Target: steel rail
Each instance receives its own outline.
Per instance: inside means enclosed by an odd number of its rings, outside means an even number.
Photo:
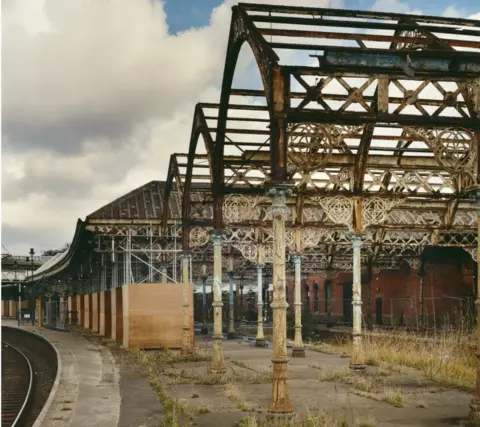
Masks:
[[[19,423],[22,418],[24,414],[25,409],[30,400],[32,392],[33,386],[33,370],[30,362],[26,355],[20,350],[6,341],[2,341],[2,347],[7,346],[19,355],[24,359],[28,368],[29,379],[28,382],[28,387],[25,394],[25,397],[12,424],[8,424],[4,423],[3,416],[5,415],[5,411],[3,407],[5,403],[5,396],[2,396],[2,427],[21,427]],[[4,376],[2,371],[2,382],[6,381],[6,376]]]

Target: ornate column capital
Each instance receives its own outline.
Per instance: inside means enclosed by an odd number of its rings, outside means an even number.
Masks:
[[[287,213],[288,209],[286,206],[286,199],[287,195],[293,194],[294,184],[283,183],[285,184],[280,184],[269,187],[266,190],[266,194],[272,198],[272,204],[270,208],[273,213]]]
[[[266,187],[266,194],[272,197],[276,197],[289,195],[293,194],[293,191],[295,187],[295,183],[280,183],[282,184],[277,184]]]
[[[302,255],[299,253],[295,253],[290,256],[292,256],[292,260],[293,260],[295,264],[300,263],[301,263]]]
[[[362,243],[365,239],[365,235],[360,233],[353,233],[348,236],[348,237],[350,241],[351,241],[354,248],[356,247],[360,247]]]
[[[212,232],[211,235],[213,246],[221,246],[222,242],[224,239],[225,235],[224,231],[220,231],[218,230]]]
[[[202,264],[201,269],[200,276],[202,280],[208,278],[207,267],[207,265],[206,264]]]

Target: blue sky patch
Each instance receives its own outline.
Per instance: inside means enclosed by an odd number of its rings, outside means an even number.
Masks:
[[[186,30],[193,27],[200,27],[208,25],[212,10],[223,2],[222,0],[164,0],[167,17],[167,23],[169,27],[169,33],[174,34]],[[463,17],[480,12],[479,0],[418,0],[403,0],[404,3],[408,3],[411,9],[420,9],[424,14],[433,15],[441,15],[449,6],[453,6]],[[375,2],[374,0],[344,0],[344,7],[348,9],[358,9],[369,10]],[[279,0],[278,4],[295,4],[295,0]]]

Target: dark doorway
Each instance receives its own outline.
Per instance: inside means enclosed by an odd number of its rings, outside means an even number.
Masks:
[[[350,282],[344,282],[343,287],[343,307],[344,321],[347,322],[352,322],[352,309],[353,287],[353,282],[349,281]]]
[[[330,306],[332,294],[332,285],[330,281],[326,281],[325,284],[325,313],[328,315],[330,315],[331,310]]]
[[[377,298],[376,297],[375,302],[376,323],[378,325],[383,325],[383,298]]]

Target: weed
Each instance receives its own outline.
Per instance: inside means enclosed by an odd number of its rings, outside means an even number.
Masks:
[[[475,348],[474,342],[465,335],[464,331],[441,331],[435,334],[435,338],[403,332],[382,332],[366,333],[363,340],[366,363],[373,366],[378,366],[380,361],[386,362],[390,370],[396,370],[395,364],[420,370],[427,378],[446,386],[466,390],[470,390],[474,387],[476,379]],[[330,346],[337,353],[346,353],[351,355],[352,348],[350,343],[335,343]],[[312,346],[312,350],[319,351],[318,347]]]
[[[385,390],[384,400],[391,405],[395,407],[400,408],[404,406],[404,396],[402,392],[398,390],[388,389]]]
[[[323,412],[317,416],[309,416],[304,420],[300,420],[297,416],[293,416],[291,419],[285,420],[279,419],[275,420],[266,418],[267,419],[260,419],[254,416],[248,416],[242,419],[237,425],[237,427],[349,427],[346,420],[335,420],[325,412]]]
[[[358,427],[375,427],[376,425],[376,421],[373,415],[374,414],[370,414],[366,417],[363,417],[361,416],[356,419],[356,424],[354,424]]]
[[[336,382],[341,381],[346,377],[350,375],[350,371],[348,367],[343,367],[341,368],[337,368],[330,371],[321,371],[320,375],[319,376],[319,380],[323,381],[332,382]]]
[[[231,401],[236,404],[237,408],[243,411],[248,411],[250,410],[248,406],[246,404],[237,386],[233,384],[227,384],[226,388],[225,386],[225,391],[227,398]]]
[[[422,400],[421,400],[417,402],[416,407],[419,408],[427,408],[427,404]]]

